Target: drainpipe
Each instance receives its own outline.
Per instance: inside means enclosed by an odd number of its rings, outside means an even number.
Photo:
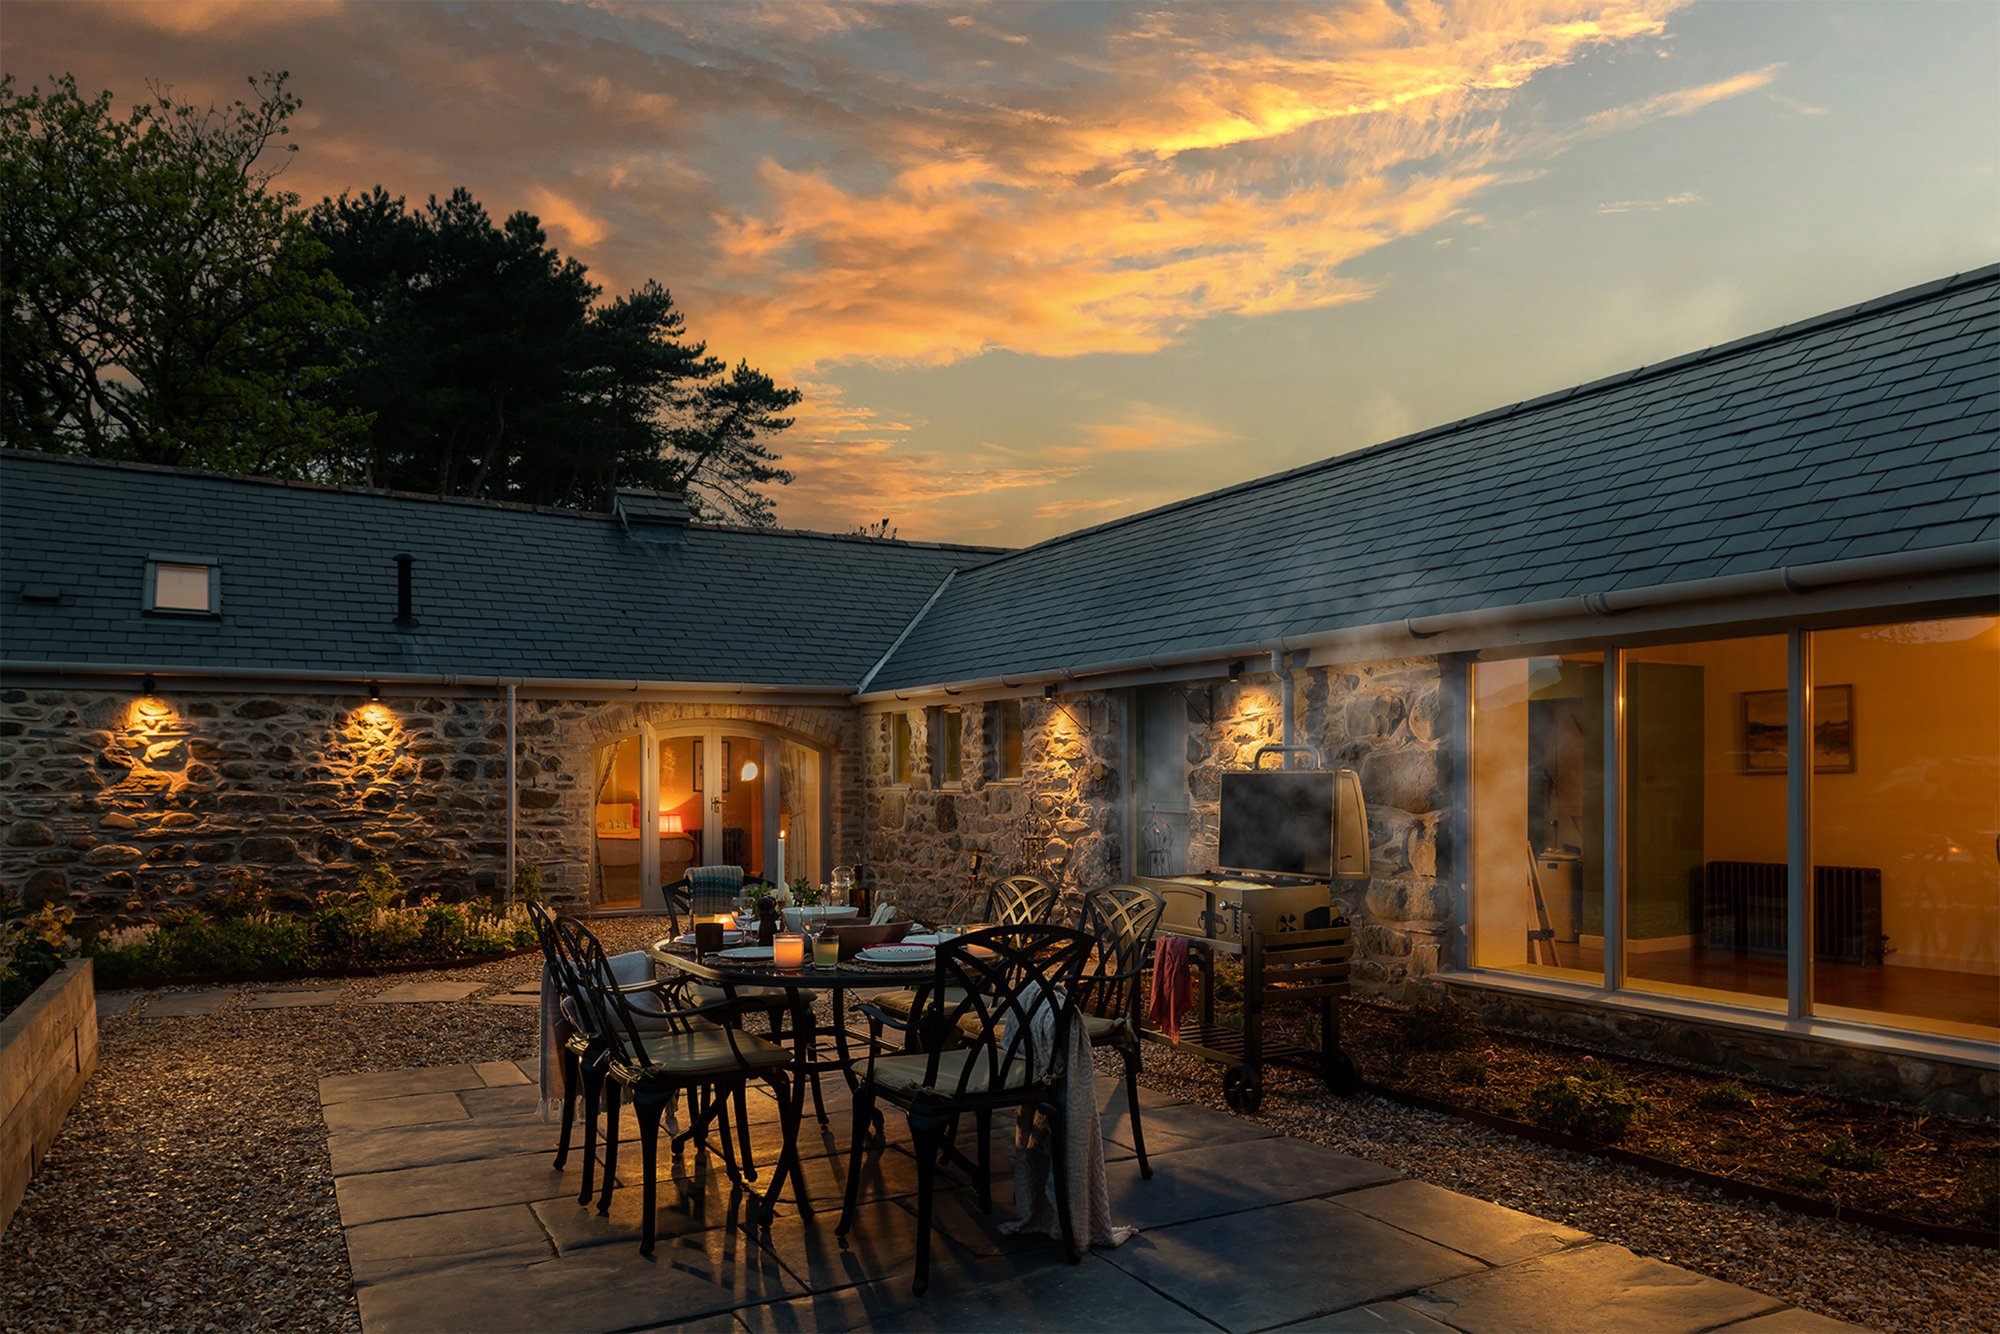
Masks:
[[[1282,733],[1281,740],[1286,749],[1283,755],[1283,768],[1292,768],[1292,753],[1290,749],[1295,743],[1295,683],[1287,665],[1285,651],[1281,648],[1272,648],[1270,655],[1272,671],[1279,676],[1281,684],[1282,718]]]
[[[508,902],[514,902],[516,887],[518,800],[517,685],[511,681],[505,686],[507,743],[508,747],[507,776],[506,867],[505,871],[506,897]]]

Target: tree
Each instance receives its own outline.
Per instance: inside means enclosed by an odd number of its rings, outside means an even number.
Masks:
[[[533,215],[517,211],[499,227],[464,188],[417,211],[380,189],[320,203],[310,226],[367,319],[351,348],[356,368],[328,382],[336,404],[371,418],[374,425],[344,460],[349,473],[376,485],[552,504],[608,508],[618,485],[682,490],[697,513],[759,525],[773,522],[773,503],[761,488],[792,481],[764,441],[793,424],[783,414],[800,396],[742,363],[732,371],[686,335],[685,321],[666,288],[653,280],[605,304],[581,263],[558,255]]]
[[[278,166],[267,161],[300,105],[281,72],[250,80],[254,97],[200,110],[160,92],[119,120],[107,92],[86,100],[70,75],[21,95],[10,79],[0,80],[0,438],[10,445],[174,465],[305,476],[367,425],[361,414],[326,401],[319,390],[344,367],[337,340],[359,320],[296,210],[297,197],[275,187]]]

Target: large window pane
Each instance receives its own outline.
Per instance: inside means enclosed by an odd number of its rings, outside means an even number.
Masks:
[[[595,839],[598,904],[612,907],[638,907],[641,894],[641,845],[642,821],[640,776],[641,739],[635,735],[598,747],[595,752],[596,776]]]
[[[721,843],[719,864],[739,866],[748,878],[765,875],[765,801],[764,744],[759,737],[723,734],[722,757],[718,781],[720,787]]]
[[[783,875],[787,880],[803,876],[816,885],[827,880],[826,868],[821,865],[821,757],[817,751],[793,741],[784,741],[781,749],[780,827],[783,838]]]
[[[1482,663],[1473,667],[1471,761],[1473,845],[1471,895],[1471,962],[1476,966],[1601,980],[1603,963],[1603,655],[1593,653]]]
[[[1814,1012],[1991,1040],[2000,1036],[2000,864],[1996,864],[1996,838],[2000,838],[2000,623],[1992,618],[1966,618],[1819,632],[1814,635],[1815,753],[1812,781],[1812,850],[1815,867]]]
[[[1787,993],[1787,800],[1782,759],[1788,664],[1786,636],[1766,636],[1645,648],[1625,655],[1625,847],[1626,981],[1635,990],[1709,997],[1782,1010]]]
[[[1187,871],[1190,836],[1191,795],[1187,777],[1188,727],[1186,696],[1178,688],[1148,687],[1136,691],[1137,715],[1135,767],[1138,779],[1137,803],[1140,873],[1150,876],[1174,876]]]
[[[701,743],[697,738],[685,736],[662,739],[658,744],[657,804],[655,828],[659,843],[659,872],[661,884],[672,884],[684,878],[691,867],[702,864],[700,856],[704,824],[704,805],[698,768]]]

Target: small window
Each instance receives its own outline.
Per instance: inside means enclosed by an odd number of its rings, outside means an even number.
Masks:
[[[962,750],[962,714],[959,708],[943,708],[932,711],[933,778],[938,786],[960,786],[963,775]]]
[[[146,573],[146,611],[188,615],[214,615],[219,613],[220,589],[219,567],[214,562],[192,558],[155,557],[148,561]]]
[[[914,767],[913,760],[914,746],[910,713],[900,712],[893,715],[890,721],[890,782],[895,785],[909,785]]]
[[[993,778],[1002,781],[1022,778],[1022,706],[1020,700],[1004,700],[988,706],[988,738],[991,749]]]

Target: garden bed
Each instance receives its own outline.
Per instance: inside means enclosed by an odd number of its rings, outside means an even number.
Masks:
[[[1355,1001],[1343,1013],[1343,1043],[1375,1090],[1418,1106],[1470,1115],[1484,1124],[1791,1204],[1807,1212],[1916,1232],[1937,1239],[2000,1246],[2000,1127],[1739,1078],[1721,1072],[1629,1059],[1515,1034],[1476,1030],[1440,1036],[1441,1049],[1427,1050],[1406,1040],[1405,1010]],[[1600,1133],[1570,1134],[1595,1114]]]
[[[169,986],[219,985],[290,982],[317,979],[348,979],[464,969],[541,953],[538,945],[523,948],[463,955],[452,959],[346,966],[305,971],[294,969],[272,969],[180,974],[149,980],[123,980],[99,990],[109,992]]]
[[[0,1232],[5,1229],[42,1158],[53,1143],[79,1093],[96,1067],[98,1034],[92,966],[88,961],[76,960],[56,971],[0,1022]]]

